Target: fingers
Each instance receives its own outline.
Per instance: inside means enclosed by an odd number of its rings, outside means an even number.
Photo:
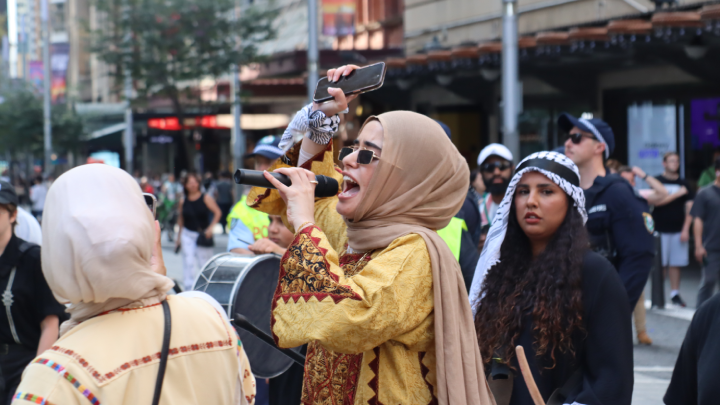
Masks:
[[[328,93],[334,97],[338,110],[341,111],[345,110],[347,108],[348,102],[346,97],[342,89],[336,88],[328,88]]]
[[[289,188],[279,181],[272,176],[269,172],[265,171],[264,171],[263,175],[275,188],[281,192],[286,192]],[[280,169],[276,169],[275,172],[287,175],[287,174],[283,172],[286,169],[282,168]]]
[[[336,69],[332,69],[328,71],[328,80],[332,82],[336,82],[343,76],[347,76],[355,70],[361,68],[356,65],[346,65],[340,67]]]
[[[352,95],[346,96],[346,99],[348,104],[354,100],[360,95],[358,94],[354,94]]]

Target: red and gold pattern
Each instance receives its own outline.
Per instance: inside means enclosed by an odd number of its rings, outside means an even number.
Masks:
[[[326,250],[319,248],[319,239],[311,237],[312,229],[320,229],[314,226],[307,226],[297,236],[286,252],[282,260],[278,286],[275,295],[274,301],[281,297],[286,303],[291,299],[295,302],[304,297],[305,301],[314,296],[320,301],[330,296],[336,304],[342,300],[347,298],[360,300],[362,298],[350,288],[338,284],[339,278],[329,270],[330,266],[325,259]]]
[[[302,404],[353,405],[354,401],[363,354],[348,354],[336,353],[326,349],[317,342],[309,343],[306,357],[305,372],[302,395]],[[340,264],[346,275],[351,276],[360,272],[372,258],[369,254],[359,263],[364,254],[345,254],[340,257]]]

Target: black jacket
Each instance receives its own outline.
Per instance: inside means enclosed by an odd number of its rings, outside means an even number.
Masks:
[[[631,308],[635,306],[645,286],[652,264],[654,253],[653,225],[646,200],[637,196],[628,182],[618,175],[609,175],[604,177],[598,176],[591,187],[585,191],[586,207],[588,214],[587,228],[593,249],[610,260],[615,266],[627,292]]]

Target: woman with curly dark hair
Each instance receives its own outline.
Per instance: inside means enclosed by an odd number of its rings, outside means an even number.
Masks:
[[[519,368],[515,353],[515,346],[523,345],[535,381],[543,398],[548,404],[617,405],[630,404],[633,384],[633,359],[630,312],[624,289],[616,271],[608,261],[590,250],[584,224],[587,218],[583,191],[579,187],[580,176],[576,166],[563,155],[553,152],[541,152],[529,156],[519,165],[493,222],[473,282],[470,297],[481,354],[498,404],[505,403],[516,405],[533,403]]]

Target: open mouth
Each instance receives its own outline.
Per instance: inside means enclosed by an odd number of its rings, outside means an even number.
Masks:
[[[344,198],[349,198],[353,197],[358,194],[360,190],[360,186],[356,183],[354,179],[347,175],[343,175],[343,187],[342,192],[337,197]]]

